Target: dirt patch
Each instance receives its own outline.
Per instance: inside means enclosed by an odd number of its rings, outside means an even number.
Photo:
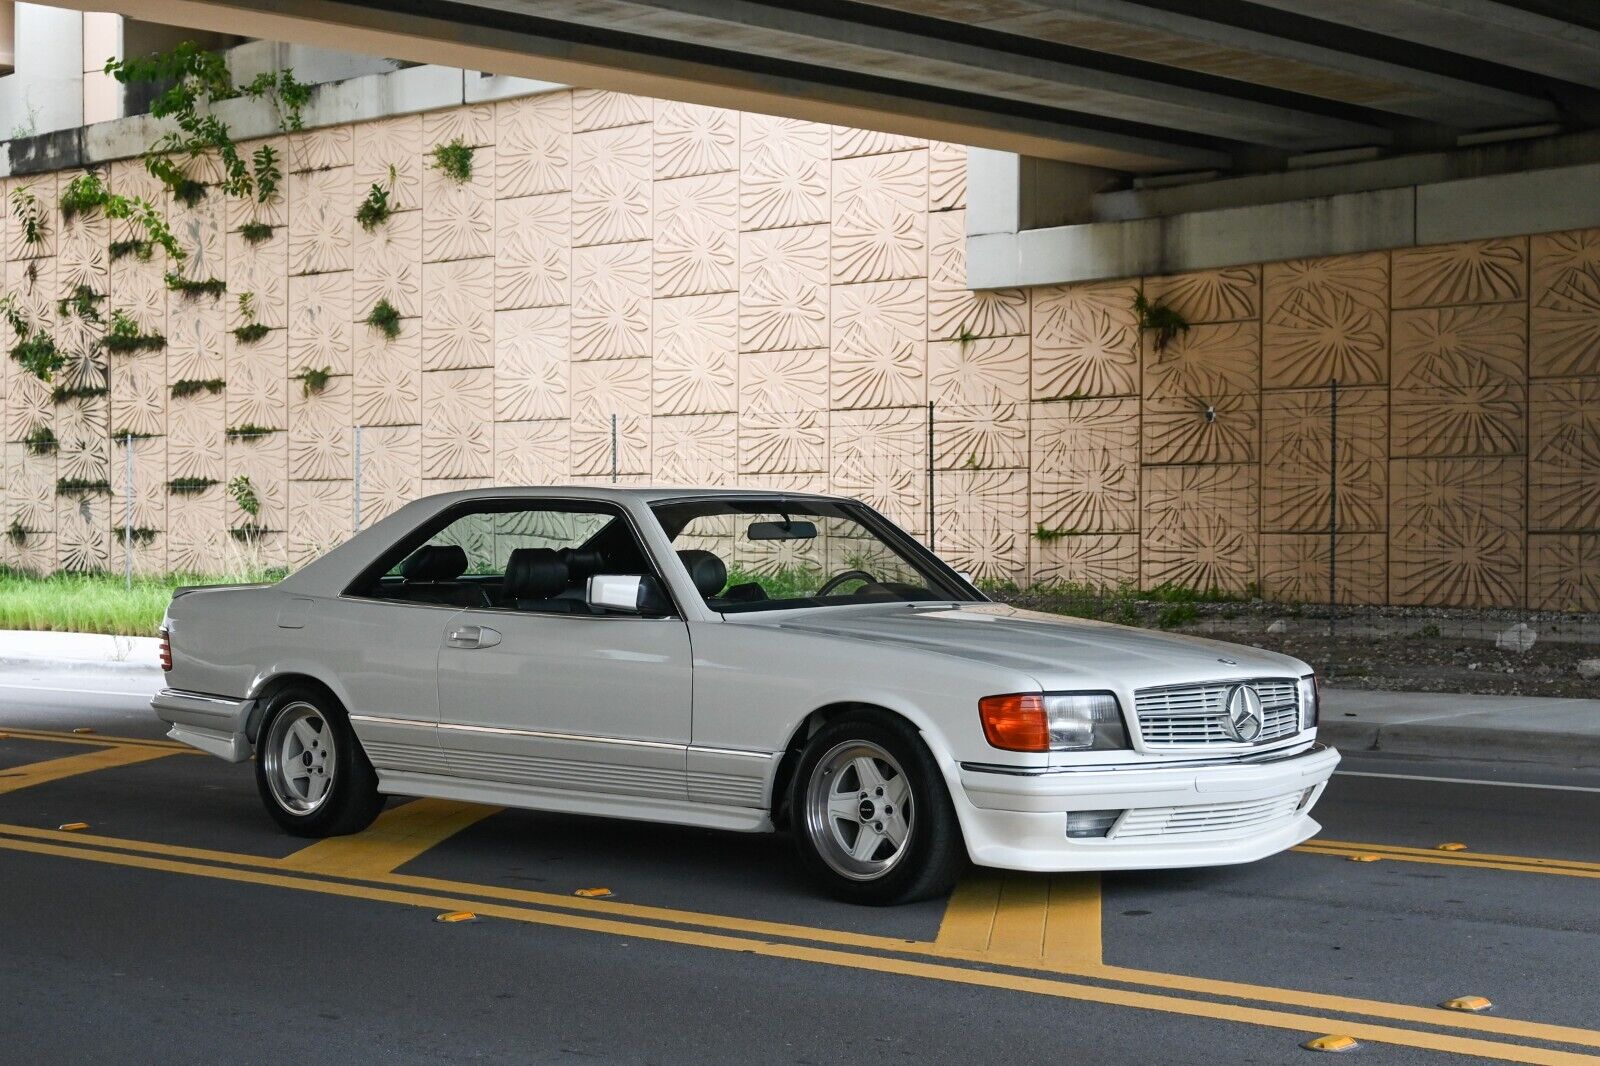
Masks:
[[[1475,610],[1407,607],[1343,608],[1331,614],[1326,607],[1295,607],[1256,601],[1214,602],[1184,599],[1148,599],[1122,595],[1091,598],[1042,590],[991,591],[993,598],[1027,608],[1206,636],[1286,653],[1310,663],[1325,680],[1342,687],[1396,690],[1588,698],[1600,698],[1600,680],[1585,680],[1576,672],[1579,660],[1600,659],[1600,616],[1501,609]],[[1503,634],[1512,642],[1532,643],[1526,650],[1496,646]]]

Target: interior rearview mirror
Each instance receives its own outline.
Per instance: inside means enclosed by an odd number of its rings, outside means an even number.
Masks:
[[[587,580],[586,601],[590,607],[637,614],[662,614],[670,612],[670,605],[654,577],[635,575],[593,575]]]
[[[812,539],[818,535],[815,523],[807,521],[791,521],[760,521],[751,523],[747,531],[748,538],[753,541],[793,540]]]

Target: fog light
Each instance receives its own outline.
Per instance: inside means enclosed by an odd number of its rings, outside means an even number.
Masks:
[[[1316,790],[1315,786],[1307,788],[1303,792],[1296,811],[1303,811],[1308,806]]]
[[[1069,812],[1067,816],[1066,836],[1070,838],[1088,838],[1105,837],[1111,828],[1122,814],[1122,810],[1091,810]]]

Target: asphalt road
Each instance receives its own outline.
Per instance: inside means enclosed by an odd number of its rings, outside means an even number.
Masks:
[[[881,911],[820,900],[801,878],[786,840],[417,801],[393,801],[378,825],[361,836],[316,845],[280,834],[260,808],[249,769],[171,748],[129,684],[84,677],[32,678],[0,675],[0,1060],[10,1063],[109,1061],[804,1063],[886,1062],[1279,1063],[1316,1060],[1300,1043],[1318,1035],[1353,1034],[1362,1044],[1350,1057],[1370,1062],[1600,1062],[1600,775],[1521,766],[1348,758],[1317,811],[1326,832],[1309,846],[1247,867],[1057,879],[971,873],[952,899]],[[1439,1011],[1437,1003],[1467,994],[1494,1001],[1485,1014]],[[471,910],[473,921],[439,923],[437,914]]]

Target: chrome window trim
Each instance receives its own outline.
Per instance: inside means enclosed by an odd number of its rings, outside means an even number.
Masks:
[[[400,719],[383,716],[350,714],[350,721],[402,727],[427,728],[495,735],[506,735],[566,742],[589,743],[656,749],[681,750],[697,754],[726,756],[769,760],[779,753],[652,741],[547,731],[518,729],[507,727],[474,726],[413,719]]]

